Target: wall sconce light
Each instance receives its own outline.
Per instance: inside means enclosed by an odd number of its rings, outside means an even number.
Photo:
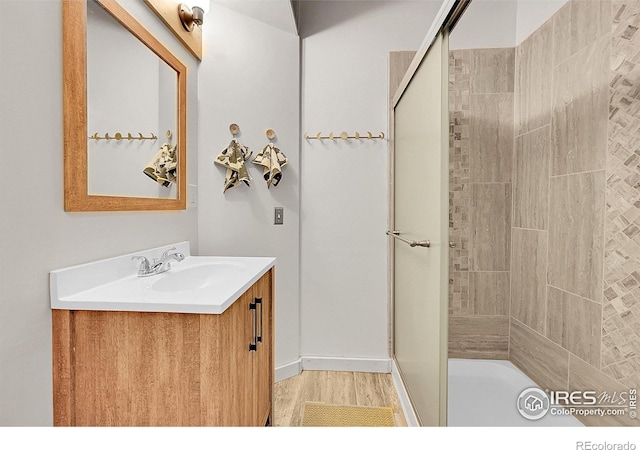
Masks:
[[[202,26],[204,19],[204,15],[208,12],[210,5],[210,0],[189,0],[192,5],[191,9],[186,3],[180,3],[178,7],[178,12],[182,25],[186,31],[192,31],[196,25],[198,26]]]

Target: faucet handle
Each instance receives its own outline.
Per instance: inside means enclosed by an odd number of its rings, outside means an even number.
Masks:
[[[136,260],[137,259],[141,260],[141,262],[139,268],[138,275],[147,275],[150,271],[151,273],[151,265],[148,259],[144,256],[136,255],[137,256],[132,256],[132,260]]]
[[[170,251],[176,250],[176,247],[171,247],[173,248],[168,249],[165,251],[163,253],[161,257],[160,261],[164,261],[167,257]]]

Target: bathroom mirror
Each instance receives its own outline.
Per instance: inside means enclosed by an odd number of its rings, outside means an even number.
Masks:
[[[65,211],[177,210],[186,208],[186,67],[148,31],[114,0],[63,0],[64,93]]]

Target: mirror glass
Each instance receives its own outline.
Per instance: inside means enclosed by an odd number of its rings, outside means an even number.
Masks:
[[[95,1],[90,0],[87,9],[87,96],[88,162],[88,191],[90,195],[141,197],[177,198],[177,186],[171,175],[171,167],[167,170],[154,166],[167,154],[170,167],[172,157],[177,124],[177,72],[120,24],[117,20]]]
[[[66,211],[125,211],[186,209],[186,93],[187,67],[115,0],[62,0],[63,10],[64,90],[64,182]]]

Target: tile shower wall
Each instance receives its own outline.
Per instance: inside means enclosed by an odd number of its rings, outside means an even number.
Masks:
[[[449,357],[503,359],[508,357],[510,278],[513,130],[514,84],[514,61],[515,53],[513,48],[453,50],[449,54],[450,90],[450,237],[456,245],[451,251],[449,298],[450,326]]]
[[[614,2],[612,11],[613,33],[611,44],[611,56],[608,148],[607,163],[604,278],[603,317],[601,367],[602,371],[627,385],[640,386],[640,183],[640,144],[638,111],[640,107],[638,72],[640,68],[640,33],[636,33],[640,25],[640,5],[636,2]]]
[[[513,161],[513,219],[511,266],[510,343],[509,358],[542,387],[552,389],[584,389],[615,392],[640,385],[640,147],[638,114],[640,103],[637,64],[640,60],[640,37],[635,37],[640,21],[640,4],[634,2],[570,1],[515,49],[515,149]],[[638,421],[626,417],[581,418],[588,425],[640,425]]]
[[[617,392],[640,386],[640,137],[640,2],[582,1],[572,0],[514,49],[452,50],[450,56],[450,236],[455,245],[450,257],[450,357],[477,358],[508,358],[544,388]],[[624,417],[581,417],[587,425],[640,425],[639,421]]]

